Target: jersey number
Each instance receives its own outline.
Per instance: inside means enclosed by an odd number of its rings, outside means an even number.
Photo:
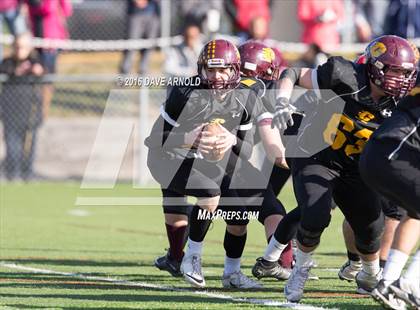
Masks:
[[[330,145],[333,150],[339,150],[345,145],[344,151],[347,156],[350,156],[354,154],[360,154],[373,131],[365,128],[354,132],[355,127],[353,121],[344,115],[335,113],[333,115],[328,123],[326,128],[323,133],[324,140]],[[357,138],[357,141],[353,144],[346,144],[347,138],[344,132],[353,133],[353,136]]]

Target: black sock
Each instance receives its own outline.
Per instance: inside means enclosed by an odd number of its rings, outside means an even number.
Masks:
[[[380,259],[380,267],[383,268],[384,268],[387,261],[387,260]]]
[[[198,205],[194,205],[190,218],[189,237],[192,240],[196,242],[202,242],[204,239],[211,223],[211,220],[206,220],[198,219],[199,210],[201,209]]]
[[[297,207],[288,213],[286,215],[280,222],[277,227],[275,232],[274,233],[275,239],[282,244],[286,244],[293,239],[296,235],[298,225],[300,221],[301,213],[301,209]]]
[[[347,251],[347,256],[349,260],[354,261],[360,261],[361,259],[359,255],[355,253],[353,253],[349,251]]]
[[[247,237],[247,233],[241,236],[236,236],[232,234],[226,230],[225,232],[224,243],[224,247],[226,254],[227,257],[232,258],[240,258],[242,255],[246,242]]]

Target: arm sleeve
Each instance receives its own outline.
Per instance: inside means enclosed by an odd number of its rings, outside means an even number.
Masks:
[[[330,57],[326,63],[317,67],[316,72],[316,78],[314,75],[312,78],[314,89],[334,89],[338,85],[339,85],[343,77],[343,75],[347,73],[345,69],[347,60],[341,57]]]

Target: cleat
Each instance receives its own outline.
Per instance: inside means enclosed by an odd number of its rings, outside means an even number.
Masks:
[[[279,280],[287,280],[290,276],[291,271],[288,269],[282,267],[277,263],[279,262],[272,262],[268,261],[261,257],[259,258],[258,258],[256,263],[252,269],[252,274],[258,279],[260,279],[266,277],[270,277],[275,278]]]
[[[169,251],[166,255],[159,257],[155,259],[154,264],[158,269],[168,271],[171,275],[175,277],[179,277],[182,276],[180,269],[181,262],[174,260],[169,257]]]
[[[303,296],[305,283],[308,279],[310,271],[312,267],[310,264],[309,266],[299,267],[295,266],[293,269],[291,274],[284,288],[284,292],[286,299],[290,302],[299,302]]]
[[[362,269],[362,263],[358,261],[352,261],[348,260],[340,269],[338,273],[338,278],[339,276],[340,280],[345,280],[351,282],[355,281],[356,276]]]
[[[393,292],[396,297],[406,302],[408,306],[414,309],[420,309],[420,290],[419,285],[402,277],[394,282],[389,286],[389,290]]]
[[[384,308],[398,310],[403,310],[407,309],[407,304],[402,300],[396,297],[394,293],[386,286],[385,285],[383,280],[381,280],[378,284],[376,288],[372,291],[371,296],[383,306]]]
[[[205,287],[205,280],[202,271],[201,262],[201,258],[198,254],[194,254],[189,256],[184,256],[180,268],[186,282],[190,283],[193,287],[201,288]]]
[[[247,289],[256,289],[263,288],[263,285],[258,282],[254,280],[253,280],[245,275],[240,271],[236,272],[235,272],[228,275],[223,275],[222,282],[224,288],[228,288]]]
[[[375,275],[371,275],[362,270],[358,273],[357,274],[355,278],[357,285],[357,293],[364,295],[370,295],[375,287],[376,287],[381,279],[382,275],[382,269]]]

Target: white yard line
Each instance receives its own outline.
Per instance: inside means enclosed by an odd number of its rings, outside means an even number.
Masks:
[[[267,306],[289,308],[299,310],[325,310],[326,308],[302,304],[283,302],[272,300],[263,299],[239,298],[223,294],[206,291],[193,291],[186,289],[143,282],[131,281],[108,277],[102,277],[85,275],[80,273],[75,273],[63,272],[45,269],[29,267],[12,263],[0,262],[0,267],[19,270],[22,270],[38,274],[49,274],[65,276],[79,279],[112,283],[118,285],[133,286],[148,289],[155,289],[163,291],[171,291],[187,293],[192,293],[203,296],[230,301]]]

